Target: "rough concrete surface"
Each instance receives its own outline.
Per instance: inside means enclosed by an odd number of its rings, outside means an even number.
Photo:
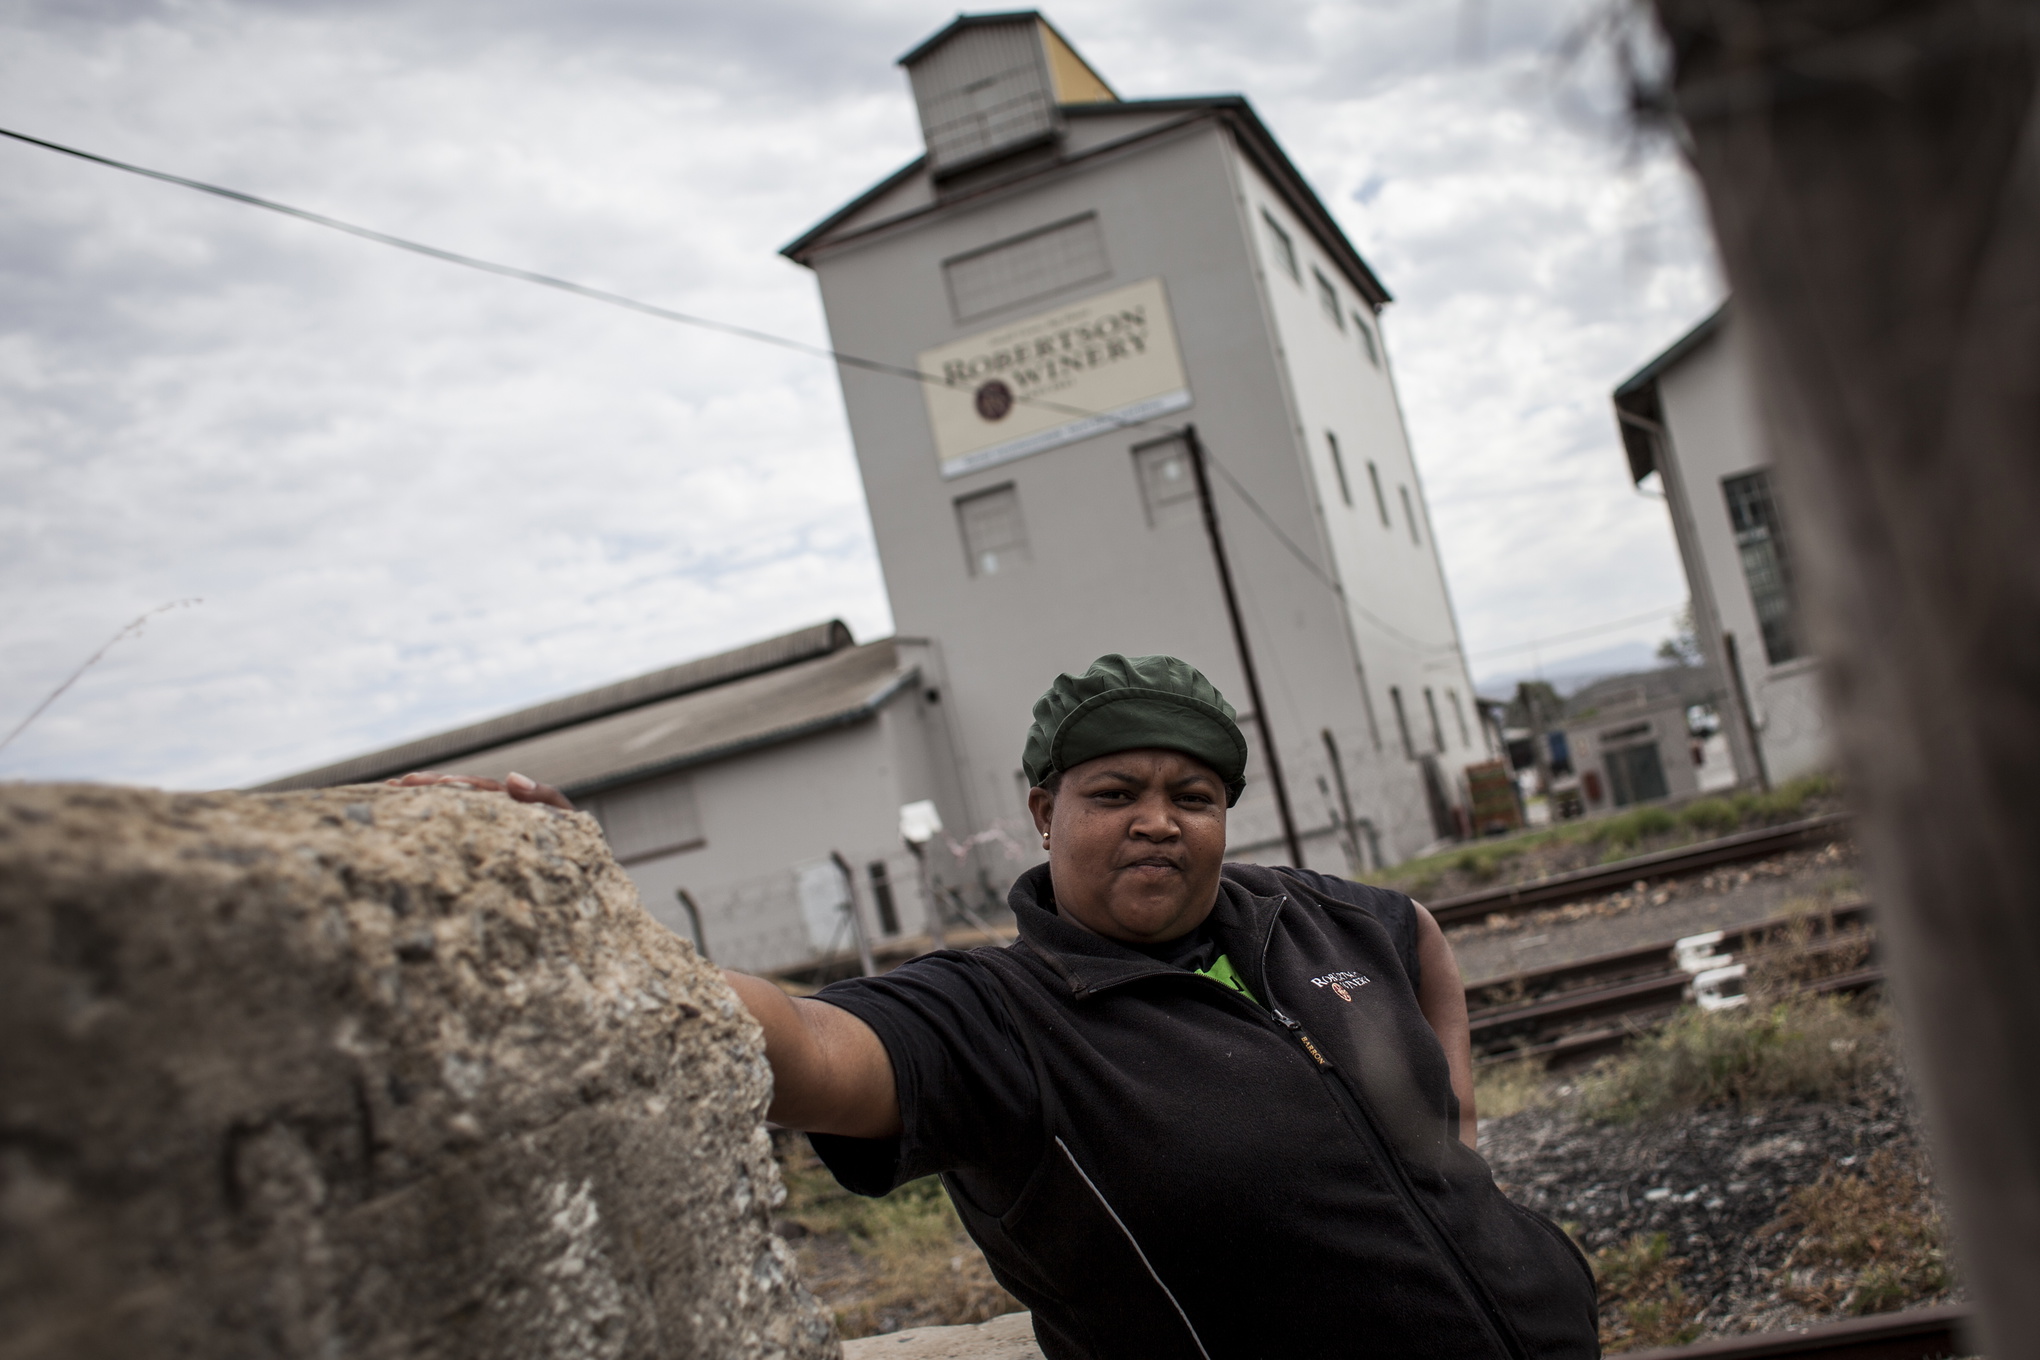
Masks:
[[[824,1357],[839,1353],[831,1323],[799,1284],[767,1214],[780,1189],[762,1119],[770,1085],[758,1030],[716,972],[644,912],[592,820],[466,790],[365,787],[281,795],[171,794],[106,786],[0,786],[0,1360],[118,1357],[464,1357],[599,1360],[627,1357]]]
[[[979,1324],[925,1327],[844,1342],[844,1360],[1041,1360],[1042,1353],[1035,1339],[1030,1313],[1019,1312],[1000,1316]]]

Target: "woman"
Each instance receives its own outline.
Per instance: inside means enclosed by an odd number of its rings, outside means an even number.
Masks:
[[[1037,1336],[1048,1357],[1290,1357],[1310,1354],[1461,1357],[1596,1356],[1595,1290],[1583,1257],[1554,1225],[1503,1198],[1477,1153],[1466,1014],[1456,966],[1435,920],[1405,896],[1300,870],[1223,863],[1227,812],[1243,789],[1247,750],[1232,708],[1197,670],[1176,658],[1111,656],[1079,676],[1062,675],[1036,705],[1023,759],[1047,863],[1023,873],[1009,895],[1020,937],[1010,948],[928,954],[882,976],[847,980],[799,1001],[760,978],[726,975],[763,1028],[776,1083],[771,1118],[809,1133],[818,1153],[845,1187],[870,1196],[937,1172],[1001,1282],[1032,1309]],[[512,796],[564,803],[552,790],[513,778]]]

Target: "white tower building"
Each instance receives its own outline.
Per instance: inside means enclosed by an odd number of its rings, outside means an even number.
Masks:
[[[898,630],[938,643],[967,817],[979,828],[1024,817],[1019,756],[1032,702],[1053,676],[1107,652],[1179,654],[1204,669],[1239,708],[1255,750],[1248,792],[1233,817],[1233,858],[1287,858],[1258,725],[1273,737],[1305,857],[1314,868],[1353,873],[1400,859],[1455,829],[1466,765],[1489,757],[1379,324],[1388,294],[1241,96],[1122,100],[1036,12],[963,16],[905,56],[928,151],[784,248],[817,275],[836,348],[937,377],[924,384],[850,365],[840,368],[849,419]],[[1193,477],[1185,424],[1207,450],[1211,490],[1265,712],[1255,712]]]

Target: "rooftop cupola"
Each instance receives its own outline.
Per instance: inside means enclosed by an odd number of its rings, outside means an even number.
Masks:
[[[1052,142],[1060,135],[1062,105],[1116,101],[1117,96],[1045,18],[1031,10],[960,16],[898,61],[909,73],[924,135],[930,172],[938,178],[1016,151]]]

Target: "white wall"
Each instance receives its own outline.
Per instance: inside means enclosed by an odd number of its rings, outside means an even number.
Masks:
[[[920,886],[898,836],[898,808],[904,802],[943,797],[937,772],[930,768],[928,726],[939,720],[918,690],[910,689],[891,701],[873,719],[707,765],[692,771],[704,840],[699,848],[626,865],[650,912],[684,937],[692,932],[674,891],[685,886],[701,908],[707,946],[716,963],[749,971],[770,971],[800,965],[814,953],[801,913],[795,867],[840,851],[855,870],[857,898],[868,931],[879,938],[868,873],[869,862],[884,859],[890,869],[903,934],[926,929]]]
[[[1421,482],[1409,446],[1379,318],[1322,253],[1264,178],[1243,158],[1235,158],[1246,228],[1255,241],[1258,266],[1294,412],[1294,435],[1307,471],[1321,532],[1345,591],[1348,618],[1373,709],[1367,746],[1393,761],[1403,756],[1390,688],[1401,690],[1416,753],[1437,755],[1457,801],[1464,801],[1464,766],[1492,758],[1477,711]],[[1429,818],[1401,780],[1381,791],[1401,816],[1400,839],[1430,839]],[[1293,243],[1300,268],[1292,278],[1265,219],[1273,218]],[[1334,322],[1321,301],[1318,274],[1333,283],[1341,322]],[[1424,692],[1428,687],[1437,705],[1442,743],[1434,738]],[[1343,489],[1327,435],[1336,437],[1346,477]],[[1370,361],[1359,325],[1371,328],[1378,363]],[[1382,496],[1377,502],[1369,465],[1377,472]]]
[[[1723,479],[1770,465],[1744,350],[1731,312],[1716,333],[1659,377],[1658,390],[1670,447],[1671,477],[1677,478],[1675,519],[1693,539],[1700,562],[1719,628],[1735,635],[1741,670],[1770,778],[1780,782],[1828,768],[1833,759],[1815,657],[1805,656],[1775,666],[1767,660],[1754,604],[1744,573],[1722,487]],[[1702,639],[1717,665],[1723,660],[1719,636]],[[1794,507],[1780,503],[1789,534]]]
[[[1130,451],[1153,434],[1121,431],[943,482],[920,392],[906,382],[843,369],[843,390],[896,622],[902,634],[940,638],[955,702],[950,710],[973,826],[1024,824],[1023,794],[1015,775],[1032,704],[1059,670],[1080,670],[1102,652],[1170,652],[1201,666],[1244,714],[1250,709],[1203,528],[1194,515],[1148,525]],[[1378,587],[1364,574],[1398,549],[1360,539],[1335,550],[1307,473],[1303,426],[1274,333],[1233,149],[1216,124],[1204,123],[1128,152],[967,200],[890,232],[822,253],[814,260],[837,347],[906,365],[922,350],[1052,306],[1038,302],[958,326],[950,316],[940,261],[1087,211],[1098,214],[1113,274],[1083,292],[1099,292],[1158,275],[1165,281],[1194,405],[1188,413],[1207,446],[1322,571],[1345,571],[1349,552],[1357,598],[1450,641],[1427,523],[1422,550],[1409,545],[1394,584]],[[1391,717],[1378,714],[1385,751],[1375,752],[1344,606],[1220,481],[1217,500],[1299,826],[1307,830],[1326,822],[1315,781],[1329,772],[1320,730],[1337,734],[1358,812],[1380,825],[1391,859],[1405,856],[1432,838],[1419,779],[1394,745]],[[1356,451],[1420,498],[1386,377],[1370,369],[1349,335],[1351,365],[1342,376],[1312,350],[1311,423],[1348,422]],[[1010,483],[1017,489],[1033,560],[988,577],[968,573],[952,507],[956,497]],[[1266,858],[1278,826],[1256,747],[1248,792],[1231,819],[1234,853]],[[1423,683],[1472,703],[1462,667],[1445,680],[1383,657],[1390,675],[1403,676],[1421,729]],[[1346,860],[1327,835],[1306,848],[1313,866],[1344,873]],[[1451,754],[1459,751],[1456,719],[1441,710]]]

